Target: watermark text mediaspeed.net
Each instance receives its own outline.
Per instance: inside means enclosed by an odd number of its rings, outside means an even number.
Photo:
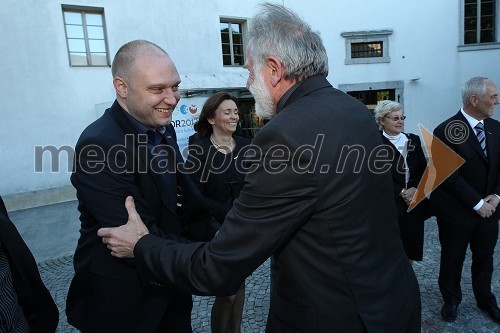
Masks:
[[[330,153],[324,147],[325,134],[317,134],[313,144],[305,144],[293,149],[283,144],[272,145],[264,148],[251,144],[241,149],[237,156],[226,154],[222,163],[215,163],[216,148],[211,146],[208,152],[203,151],[203,147],[194,144],[189,147],[187,152],[190,156],[186,162],[178,160],[175,148],[165,144],[155,147],[151,152],[147,144],[147,135],[134,135],[130,134],[125,136],[124,143],[104,148],[101,144],[90,144],[79,147],[77,152],[70,144],[58,147],[50,145],[34,147],[34,173],[83,172],[93,174],[101,172],[105,169],[115,174],[132,173],[149,173],[181,172],[187,174],[201,173],[201,181],[206,181],[210,174],[225,173],[233,161],[238,172],[246,174],[256,171],[260,167],[270,174],[278,174],[286,170],[300,174],[317,172],[322,173],[359,173],[365,170],[377,174],[390,172],[393,167],[391,162],[396,149],[393,145],[383,144],[368,148],[362,145],[343,145],[335,158],[330,154],[326,158],[321,155]],[[429,161],[410,208],[411,210],[457,169],[464,163],[463,159],[444,143],[419,124]],[[449,122],[445,130],[446,140],[452,144],[460,144],[465,142],[470,134],[469,125],[460,121]],[[404,173],[404,165],[399,165],[394,169]],[[406,149],[410,151],[415,147],[408,145]],[[207,160],[201,160],[200,156],[207,156]],[[398,163],[404,163],[402,158]],[[66,164],[66,170],[61,169]]]

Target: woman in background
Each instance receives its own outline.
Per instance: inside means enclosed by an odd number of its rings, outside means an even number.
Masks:
[[[239,196],[243,183],[245,175],[236,168],[238,154],[242,148],[251,142],[247,139],[233,134],[237,129],[239,118],[236,97],[224,92],[218,92],[208,99],[203,106],[199,119],[196,125],[197,133],[195,144],[190,146],[187,164],[202,162],[196,172],[191,175],[204,197],[211,214],[218,222],[222,224],[235,199]],[[216,297],[211,314],[211,327],[213,333],[240,333],[245,292],[244,282],[235,295],[224,297]]]
[[[420,203],[413,209],[409,212],[406,211],[414,196],[427,164],[421,145],[420,139],[417,135],[403,132],[405,118],[402,105],[394,101],[384,100],[377,105],[374,112],[376,121],[379,127],[384,144],[387,144],[390,148],[390,156],[392,167],[392,175],[394,190],[394,196],[398,212],[398,219],[401,237],[407,257],[411,260],[421,261],[423,257],[424,233],[424,222],[426,218],[426,211],[427,199]]]

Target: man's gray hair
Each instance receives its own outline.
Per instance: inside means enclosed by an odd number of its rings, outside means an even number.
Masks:
[[[301,81],[315,75],[328,75],[328,59],[326,51],[321,38],[317,32],[312,31],[310,25],[304,21],[296,14],[283,6],[269,3],[260,4],[261,9],[252,19],[250,23],[249,40],[249,50],[250,56],[257,69],[261,69],[265,64],[266,59],[270,56],[274,56],[283,64],[285,71],[285,79]]]
[[[166,51],[159,46],[151,42],[144,40],[134,40],[127,43],[120,47],[116,54],[112,63],[111,71],[113,78],[117,77],[117,76],[121,77],[127,81],[131,80],[131,71],[134,62],[139,55],[147,54],[151,54],[168,55]]]
[[[480,98],[484,96],[487,92],[486,81],[489,78],[483,77],[473,77],[467,81],[464,85],[461,90],[462,100],[463,106],[466,107],[470,105],[470,98],[472,95],[476,95],[480,97]]]

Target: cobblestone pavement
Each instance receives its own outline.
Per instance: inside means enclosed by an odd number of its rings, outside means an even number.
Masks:
[[[463,294],[463,300],[459,308],[458,319],[453,323],[448,323],[441,320],[440,311],[442,303],[437,282],[439,266],[439,246],[435,219],[426,222],[426,237],[424,261],[414,263],[414,269],[420,284],[422,304],[422,332],[500,332],[500,326],[491,321],[488,316],[476,308],[470,278],[470,253],[467,257],[464,267],[462,284]],[[252,274],[246,281],[246,296],[242,332],[264,332],[269,304],[269,261],[267,261]],[[61,317],[58,332],[77,332],[67,324],[63,309],[66,295],[72,275],[72,257],[68,255],[55,259],[47,260],[39,264],[40,271],[45,282],[54,297],[61,312]],[[213,301],[213,297],[201,297],[195,296],[192,317],[193,330],[195,333],[210,332],[210,311]],[[495,271],[493,277],[493,290],[496,295],[500,295],[500,262],[498,258],[500,254],[499,245],[497,245],[495,260]],[[334,327],[331,332],[335,332]]]

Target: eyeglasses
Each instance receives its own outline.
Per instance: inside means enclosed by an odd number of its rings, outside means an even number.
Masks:
[[[394,121],[404,120],[406,119],[406,116],[395,116],[391,117],[389,116],[385,116],[385,117],[390,119]]]

